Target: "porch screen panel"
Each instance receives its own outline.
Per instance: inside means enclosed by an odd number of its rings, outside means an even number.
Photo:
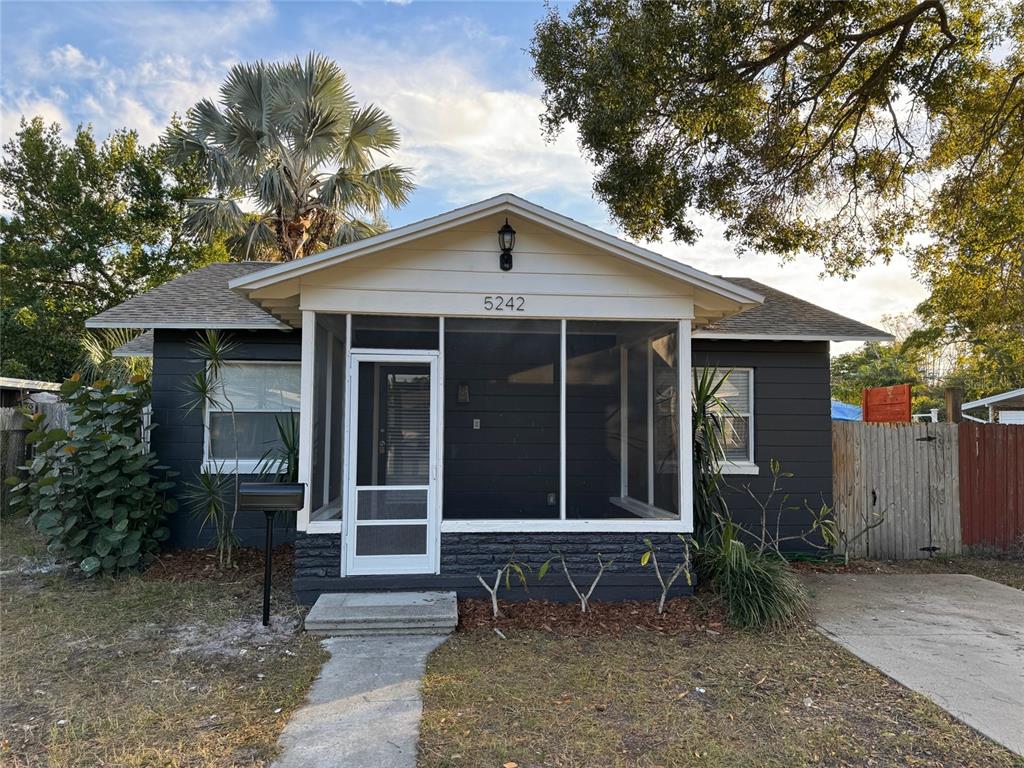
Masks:
[[[566,330],[566,453],[567,519],[671,519],[678,515],[678,484],[671,486],[676,470],[675,453],[668,444],[676,437],[676,389],[669,381],[675,370],[675,335],[665,323],[614,321],[569,321]]]
[[[447,318],[445,325],[444,459],[443,512],[445,519],[559,519],[560,322],[555,321]]]

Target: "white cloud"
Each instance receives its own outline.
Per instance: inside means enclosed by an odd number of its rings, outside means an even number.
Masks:
[[[10,140],[17,131],[22,117],[42,116],[46,124],[58,123],[66,127],[68,123],[66,116],[60,106],[53,100],[35,97],[13,99],[9,102],[5,97],[0,110],[0,143],[5,144]]]

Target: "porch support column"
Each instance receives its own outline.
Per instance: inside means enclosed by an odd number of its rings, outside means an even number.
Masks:
[[[297,515],[297,529],[301,531],[307,530],[309,523],[312,505],[311,492],[311,463],[314,403],[314,367],[316,323],[316,313],[312,311],[302,310],[300,388],[298,482],[305,484],[304,505]]]
[[[677,339],[677,365],[679,377],[679,436],[680,442],[678,451],[679,463],[680,502],[681,520],[685,531],[694,533],[693,494],[692,376],[691,323],[688,319],[679,321]]]

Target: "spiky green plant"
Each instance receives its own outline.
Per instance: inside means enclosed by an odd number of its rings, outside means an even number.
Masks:
[[[227,234],[229,248],[240,257],[287,261],[383,231],[387,227],[382,217],[385,206],[403,206],[413,186],[409,169],[378,161],[396,152],[400,137],[390,117],[375,105],[358,106],[345,75],[336,63],[315,52],[303,59],[234,65],[221,87],[219,104],[205,98],[188,111],[185,124],[171,126],[161,144],[172,166],[198,162],[207,171],[214,196],[190,200],[187,226],[192,233],[208,239]],[[243,213],[242,200],[256,205],[256,214]]]
[[[739,538],[740,531],[732,521],[725,521],[721,526],[717,538],[703,550],[700,562],[702,572],[725,602],[730,623],[737,627],[756,629],[772,629],[784,627],[800,619],[806,614],[808,603],[806,592],[785,561],[780,558],[751,551]]]
[[[299,432],[298,421],[293,411],[283,418],[279,415],[275,418],[277,429],[279,445],[266,451],[261,458],[257,468],[257,474],[264,479],[272,478],[281,482],[297,482],[298,476]]]
[[[231,419],[234,454],[232,479],[213,483],[208,474],[220,476],[223,472],[223,464],[218,465],[216,472],[210,473],[204,468],[191,488],[193,511],[206,522],[214,522],[217,540],[218,556],[221,567],[230,567],[233,563],[233,554],[236,541],[234,527],[239,511],[240,460],[235,407],[227,392],[223,378],[223,369],[237,346],[233,339],[213,328],[199,333],[189,347],[204,365],[186,382],[186,390],[191,396],[186,412],[228,407]],[[224,497],[229,487],[232,491],[232,506],[229,514]],[[212,498],[215,494],[219,499],[219,510],[214,507]]]
[[[692,394],[693,466],[693,501],[696,533],[700,543],[706,543],[715,536],[720,527],[720,520],[728,514],[722,490],[724,485],[721,472],[721,465],[726,453],[722,442],[723,426],[722,413],[728,413],[729,406],[717,395],[729,375],[719,376],[716,368],[703,368],[694,380]]]

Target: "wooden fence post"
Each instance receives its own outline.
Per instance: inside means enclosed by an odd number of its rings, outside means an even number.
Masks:
[[[958,423],[962,421],[962,407],[963,394],[961,388],[951,387],[945,389],[945,397],[946,421],[950,423]]]

